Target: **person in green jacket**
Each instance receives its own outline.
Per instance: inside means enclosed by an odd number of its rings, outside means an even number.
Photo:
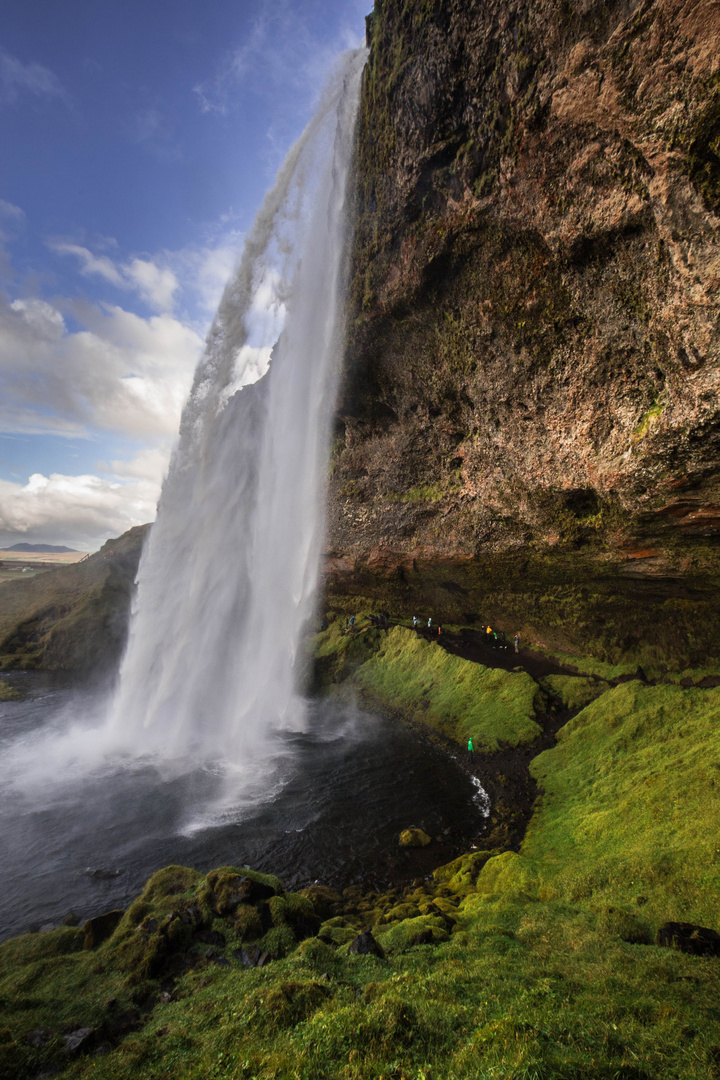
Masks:
[[[470,737],[468,741],[468,761],[473,764],[474,761],[474,754],[472,738]]]

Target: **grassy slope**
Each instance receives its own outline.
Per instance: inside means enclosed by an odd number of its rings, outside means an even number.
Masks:
[[[0,666],[7,668],[41,668],[47,670],[85,671],[105,668],[117,661],[125,640],[129,606],[142,545],[148,526],[133,527],[121,537],[107,541],[100,551],[81,562],[53,569],[31,578],[5,583],[0,586]]]
[[[0,1074],[22,1079],[44,1060],[65,1065],[59,1034],[80,1026],[104,1027],[97,1040],[111,1042],[112,1016],[126,1011],[138,1025],[110,1053],[69,1061],[61,1076],[105,1080],[226,1077],[326,1080],[466,1080],[473,1078],[588,1080],[707,1080],[720,1074],[720,959],[688,956],[650,944],[659,924],[669,917],[720,926],[719,854],[720,816],[720,691],[627,683],[603,693],[564,728],[557,746],[536,758],[532,767],[544,792],[520,853],[468,854],[403,896],[363,898],[348,890],[320,931],[336,948],[313,936],[292,948],[293,911],[307,914],[312,897],[278,898],[270,930],[255,925],[254,933],[275,934],[293,951],[264,968],[247,971],[233,959],[227,969],[205,959],[206,945],[189,945],[180,920],[163,918],[196,899],[209,926],[228,937],[227,957],[243,926],[252,938],[253,912],[212,915],[231,891],[226,878],[173,870],[156,875],[110,939],[94,951],[77,951],[81,935],[66,928],[0,945],[6,1029],[0,1032]],[[385,960],[349,955],[346,941],[367,924],[389,952]],[[51,1034],[44,1049],[31,1047],[26,1035],[41,1026]],[[192,968],[173,957],[164,935],[190,958]],[[399,661],[390,646],[384,654],[393,674]],[[321,897],[314,900],[318,920],[329,916]],[[160,991],[172,981],[172,1000],[162,1001]]]
[[[318,654],[322,661],[332,657],[343,657],[325,668],[335,678],[349,678],[368,703],[398,712],[462,744],[472,737],[475,750],[497,750],[501,744],[515,746],[533,741],[541,730],[535,719],[535,711],[539,698],[537,685],[527,673],[491,669],[449,654],[436,644],[427,641],[409,629],[397,625],[387,632],[369,630],[355,636],[341,634],[338,621],[323,635],[319,635]]]

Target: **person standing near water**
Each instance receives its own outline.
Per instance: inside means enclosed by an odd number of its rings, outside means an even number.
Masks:
[[[468,750],[467,748],[468,756],[468,762],[473,765],[474,761],[474,753],[472,737],[470,737],[468,741]]]

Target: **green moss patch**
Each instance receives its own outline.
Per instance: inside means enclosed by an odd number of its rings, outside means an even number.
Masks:
[[[717,925],[720,914],[720,689],[684,689],[670,685],[650,687],[631,681],[608,692],[589,705],[558,733],[558,746],[537,756],[530,768],[543,790],[542,802],[529,827],[521,852],[538,867],[545,894],[628,905],[661,922],[668,919]]]
[[[541,681],[541,685],[553,699],[559,700],[562,707],[575,711],[581,709],[609,689],[609,684],[603,680],[588,678],[559,675],[545,676]]]
[[[503,745],[514,746],[533,741],[541,730],[535,719],[538,686],[527,673],[491,669],[451,655],[434,643],[429,643],[412,631],[396,626],[382,636],[377,651],[354,674],[353,681],[370,701],[399,712],[462,744],[471,736],[476,750],[496,750]]]

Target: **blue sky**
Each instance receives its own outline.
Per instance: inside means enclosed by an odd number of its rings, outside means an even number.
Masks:
[[[93,551],[106,539],[152,517],[182,407],[212,314],[263,196],[287,150],[309,120],[326,72],[339,52],[360,43],[370,0],[203,0],[26,0],[5,9],[0,34],[0,361],[0,548],[21,541],[59,543]]]

